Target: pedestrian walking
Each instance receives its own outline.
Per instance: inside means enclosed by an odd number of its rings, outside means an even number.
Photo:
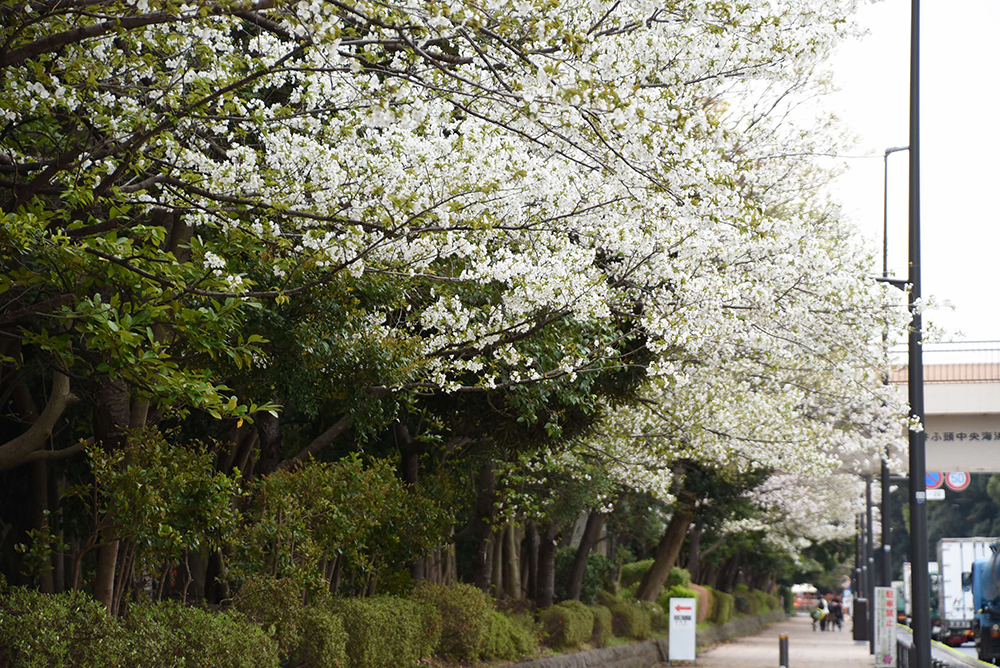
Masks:
[[[816,606],[811,613],[811,616],[813,620],[813,630],[815,631],[818,624],[821,631],[826,631],[826,622],[829,611],[829,607],[826,599],[821,597],[817,601]]]
[[[834,597],[830,603],[830,614],[831,620],[829,625],[831,631],[835,625],[838,631],[843,630],[844,612],[844,608],[840,597]]]

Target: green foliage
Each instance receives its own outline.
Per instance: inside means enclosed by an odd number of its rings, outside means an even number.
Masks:
[[[763,596],[763,600],[766,607],[768,611],[776,611],[781,609],[781,601],[778,595],[772,594],[764,594],[762,591]]]
[[[433,652],[433,631],[429,628],[426,617],[429,608],[415,601],[390,597],[375,597],[367,599],[335,599],[330,604],[331,609],[343,616],[343,623],[347,636],[346,647],[350,668],[406,668],[430,657]]]
[[[663,605],[659,602],[639,601],[639,606],[649,613],[651,630],[660,631],[668,629],[669,625],[668,607]]]
[[[593,636],[594,615],[586,605],[578,601],[571,600],[562,602],[542,611],[540,618],[543,628],[546,643],[553,647],[562,648],[574,648],[588,641]]]
[[[581,587],[579,600],[587,605],[594,602],[597,592],[603,587],[610,587],[616,572],[615,564],[603,555],[593,552],[588,554]],[[577,552],[577,548],[565,547],[559,549],[556,554],[555,565],[555,595],[558,600],[565,600],[568,596],[567,588],[569,584],[571,568]]]
[[[71,591],[55,595],[45,595],[29,589],[9,587],[0,577],[0,664],[6,668],[50,668],[60,666],[71,666],[111,668],[124,668],[125,638],[120,627],[108,614],[104,607],[82,592]]]
[[[734,610],[735,600],[733,595],[713,589],[712,593],[715,600],[715,614],[710,620],[717,624],[724,624],[731,621]]]
[[[766,604],[762,592],[752,591],[744,584],[740,584],[735,587],[734,594],[736,612],[743,614],[756,615],[764,611]]]
[[[159,572],[169,565],[179,563],[187,551],[211,551],[228,544],[235,534],[241,518],[232,501],[240,492],[239,479],[215,472],[214,455],[201,443],[169,444],[166,435],[155,429],[148,428],[129,433],[124,449],[108,450],[94,446],[87,449],[93,480],[67,488],[66,494],[71,506],[95,519],[94,531],[105,539],[125,539],[138,547],[141,564]]]
[[[245,581],[233,601],[233,607],[248,619],[262,627],[268,633],[272,635],[278,646],[279,656],[288,657],[298,648],[303,638],[301,626],[303,612],[302,593],[296,582],[290,579],[280,579],[263,576],[255,576]]]
[[[718,602],[719,600],[714,589],[704,584],[704,587],[708,593],[706,606],[705,619],[714,621],[718,606]]]
[[[417,585],[412,594],[412,599],[430,604],[439,612],[442,625],[437,653],[444,658],[454,660],[475,661],[481,653],[489,629],[490,617],[493,607],[487,596],[480,590],[472,585],[463,583],[454,583],[446,585],[424,581]]]
[[[373,459],[368,467],[355,455],[332,464],[311,461],[293,471],[282,470],[260,479],[254,486],[249,518],[234,559],[233,572],[245,577],[262,571],[293,579],[301,586],[325,590],[318,568],[319,562],[340,557],[364,572],[397,567],[409,560],[424,555],[443,540],[450,516],[437,504],[404,485],[396,476],[393,461]]]
[[[689,587],[691,583],[691,579],[690,572],[686,569],[675,566],[673,566],[665,582],[664,587],[669,588],[676,586]]]
[[[693,598],[697,600],[698,596],[698,592],[691,588],[676,584],[668,589],[666,588],[662,590],[660,595],[657,599],[657,603],[660,610],[659,617],[654,613],[652,620],[654,630],[660,630],[669,626],[669,616],[666,611],[669,611],[670,598]]]
[[[347,665],[346,650],[347,637],[341,616],[333,613],[325,600],[317,605],[303,605],[301,592],[294,580],[254,576],[244,582],[233,602],[234,608],[269,634],[277,642],[279,656],[285,664],[309,666],[313,668],[343,668]]]
[[[784,609],[786,613],[790,615],[795,614],[794,601],[794,595],[789,586],[781,585],[778,590],[778,597],[784,604]]]
[[[193,666],[211,666],[215,668],[277,668],[279,664],[277,644],[268,633],[237,613],[218,613],[183,605],[175,601],[157,603],[137,603],[130,606],[125,628],[128,633],[127,665],[137,668],[187,668]]]
[[[307,606],[303,609],[300,624],[302,639],[293,656],[292,664],[309,668],[346,668],[349,664],[347,649],[348,636],[344,628],[343,616],[332,613],[326,606]]]
[[[595,597],[598,605],[600,605],[611,608],[619,603],[621,599],[614,594],[606,590],[599,590]]]
[[[480,656],[487,660],[493,659],[516,660],[529,655],[535,651],[537,643],[537,638],[524,623],[517,623],[508,616],[497,610],[490,611],[488,627]]]
[[[621,584],[623,588],[631,589],[640,583],[644,575],[654,563],[653,558],[623,565],[621,571]]]
[[[593,628],[593,634],[591,638],[591,644],[595,647],[605,647],[612,636],[612,613],[610,609],[603,605],[591,605],[590,609],[594,619]]]
[[[650,611],[644,608],[639,602],[622,600],[605,591],[600,591],[596,597],[599,604],[608,608],[612,614],[612,633],[616,636],[640,640],[648,638],[651,630],[652,616]]]

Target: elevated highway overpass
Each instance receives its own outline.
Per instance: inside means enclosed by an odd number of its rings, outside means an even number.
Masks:
[[[1000,472],[1000,341],[927,344],[924,351],[924,377],[926,448],[926,470],[930,472],[962,471],[975,472]],[[889,380],[905,395],[907,391],[908,374],[906,366],[896,369]]]

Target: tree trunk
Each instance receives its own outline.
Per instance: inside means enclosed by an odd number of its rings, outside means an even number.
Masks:
[[[544,527],[539,536],[538,555],[537,594],[536,603],[539,608],[546,608],[551,606],[555,601],[554,587],[555,583],[555,575],[554,571],[558,532],[558,526],[553,523]]]
[[[94,395],[97,402],[95,413],[95,436],[100,447],[111,450],[124,448],[127,428],[130,422],[131,415],[128,388],[124,382],[114,379],[101,379],[95,382]],[[97,567],[94,583],[94,597],[106,606],[109,611],[113,611],[115,600],[115,579],[118,563],[119,541],[117,535],[103,535],[105,541],[98,550]]]
[[[572,565],[567,591],[568,598],[579,601],[588,557],[598,539],[607,519],[607,515],[592,510],[588,516],[585,528]]]
[[[419,479],[419,458],[425,448],[419,443],[414,441],[406,425],[398,421],[393,424],[393,431],[397,448],[400,454],[400,475],[404,482],[413,487],[417,486]],[[422,557],[413,560],[409,566],[412,579],[416,582],[420,582],[426,578],[426,559]]]
[[[492,552],[490,546],[491,525],[494,513],[495,476],[492,464],[486,463],[479,470],[476,483],[476,490],[477,494],[474,517],[471,522],[476,543],[476,549],[472,567],[472,578],[473,584],[488,594],[490,589]]]
[[[700,574],[700,540],[704,531],[703,527],[700,523],[693,528],[691,533],[690,546],[687,563],[687,568],[690,574],[692,582],[697,582]]]
[[[536,522],[529,522],[527,526],[526,565],[526,585],[527,597],[532,600],[537,600],[538,594],[538,569],[539,547],[539,534]]]
[[[521,600],[523,593],[520,566],[520,545],[521,541],[520,530],[511,522],[503,531],[503,562],[504,566],[503,573],[503,590],[506,596],[515,600]]]
[[[282,435],[278,418],[266,411],[255,414],[254,418],[259,440],[260,457],[254,468],[257,475],[265,476],[276,471],[282,462],[283,448]]]
[[[503,529],[502,528],[493,533],[491,540],[492,552],[492,569],[491,584],[494,597],[498,598],[502,598],[504,594],[503,583],[504,566],[503,561],[504,552],[503,547],[504,542]]]
[[[653,564],[643,577],[642,582],[636,594],[638,600],[655,601],[667,579],[681,549],[688,529],[693,517],[692,513],[678,506],[670,521],[664,535],[658,545],[655,559]]]
[[[114,601],[114,586],[119,546],[119,541],[115,540],[104,544],[98,549],[97,567],[94,584],[94,597],[103,604],[110,612]]]

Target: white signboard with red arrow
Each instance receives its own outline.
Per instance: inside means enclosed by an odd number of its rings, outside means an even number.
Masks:
[[[697,598],[669,598],[669,661],[696,661],[696,629],[697,619],[696,612]]]

